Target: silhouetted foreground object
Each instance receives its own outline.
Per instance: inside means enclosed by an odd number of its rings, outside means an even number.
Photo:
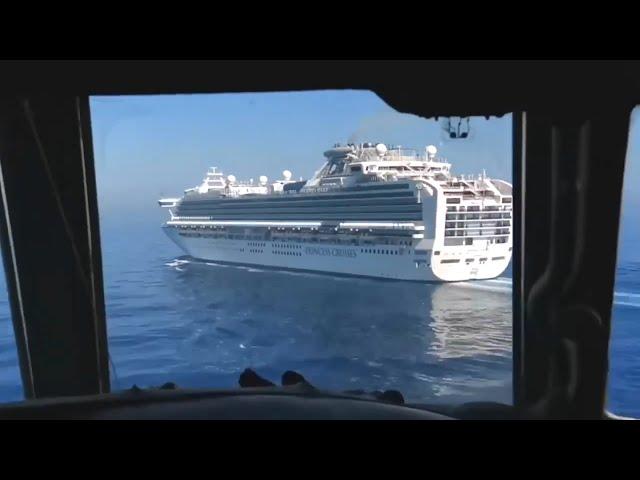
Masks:
[[[375,395],[379,400],[400,405],[402,405],[405,403],[403,395],[399,391],[393,390],[387,390]]]
[[[243,371],[243,372],[240,376],[239,381],[239,385],[244,388],[253,387],[268,387],[275,386],[275,384],[264,378],[260,376],[254,371],[248,368]]]
[[[363,390],[360,389],[356,390],[348,390],[343,392],[350,395],[354,395],[361,396],[366,395],[371,396],[381,401],[402,405],[405,403],[403,395],[398,391],[394,390],[378,391],[374,391],[369,393]]]
[[[403,395],[397,390],[391,390],[367,392],[363,390],[348,390],[343,393],[350,395],[374,397],[377,400],[402,406],[405,402]],[[270,387],[275,386],[275,384],[259,375],[251,369],[246,368],[240,376],[239,383],[241,387]],[[282,376],[281,380],[282,386],[303,386],[314,390],[318,389],[308,382],[304,376],[297,372],[293,371],[285,371]]]
[[[300,374],[296,372],[292,371],[286,371],[282,376],[282,386],[289,386],[293,385],[302,384],[312,387],[312,385]]]

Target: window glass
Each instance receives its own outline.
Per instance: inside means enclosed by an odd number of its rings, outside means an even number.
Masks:
[[[113,389],[157,385],[170,381],[184,387],[236,387],[239,374],[248,367],[278,383],[283,371],[296,370],[318,387],[335,390],[399,390],[409,402],[450,404],[476,400],[511,402],[511,341],[510,248],[512,211],[500,201],[511,196],[512,117],[456,119],[448,124],[395,112],[373,93],[360,90],[282,93],[91,98],[91,109],[101,225],[109,343],[114,368]],[[481,231],[446,203],[451,194],[456,204],[482,215],[491,206],[505,215],[504,233],[492,219],[483,219]],[[351,154],[375,167],[357,175],[363,183],[352,183],[345,165],[352,160]],[[343,175],[322,180],[333,163]],[[281,185],[302,179],[301,187],[291,192]],[[445,226],[438,209],[459,222]],[[462,261],[481,256],[491,259],[484,263]],[[395,162],[417,168],[398,169]],[[452,233],[455,243],[443,240]],[[363,246],[375,255],[360,253]]]
[[[639,120],[640,110],[637,106],[632,112],[625,173],[619,234],[619,243],[612,318],[612,334],[610,344],[610,367],[608,387],[608,409],[615,414],[640,418],[640,405],[638,401],[640,397],[640,324],[638,320],[640,313],[640,225],[638,221],[638,211],[640,211],[640,133]]]

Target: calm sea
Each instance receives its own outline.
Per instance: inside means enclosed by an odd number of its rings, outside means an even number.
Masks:
[[[182,387],[235,387],[241,371],[249,366],[277,383],[285,370],[299,370],[310,382],[327,389],[398,389],[411,401],[450,403],[483,400],[511,402],[511,293],[509,272],[497,280],[438,285],[355,279],[222,266],[189,261],[162,233],[157,222],[148,221],[130,227],[102,225],[103,255],[113,389],[124,389],[133,386],[156,386],[171,380]],[[617,414],[640,417],[640,356],[637,351],[640,340],[640,263],[623,263],[619,266],[615,300],[611,361],[609,408]],[[0,401],[19,400],[22,393],[3,271],[0,280]]]

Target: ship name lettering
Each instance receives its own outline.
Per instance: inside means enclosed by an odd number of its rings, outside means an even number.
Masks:
[[[329,256],[339,257],[343,257],[356,258],[356,252],[352,250],[348,249],[335,248],[327,247],[306,247],[304,252],[308,255]]]

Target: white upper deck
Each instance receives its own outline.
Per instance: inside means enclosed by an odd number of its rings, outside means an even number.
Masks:
[[[284,170],[282,179],[270,183],[265,175],[259,177],[259,181],[254,183],[253,179],[247,182],[238,181],[233,174],[226,177],[214,167],[210,168],[200,186],[185,190],[185,195],[211,194],[229,197],[294,193],[309,193],[341,188],[371,182],[389,182],[407,180],[426,180],[438,182],[448,193],[465,192],[471,195],[475,192],[491,190],[496,195],[511,195],[511,186],[506,181],[489,179],[483,174],[476,177],[466,176],[452,176],[451,171],[451,164],[444,159],[437,156],[437,148],[431,145],[426,147],[423,152],[398,146],[388,147],[384,144],[362,143],[343,146],[338,144],[324,153],[326,161],[309,181],[296,181],[291,179],[292,175],[290,171]]]
[[[399,146],[390,148],[383,144],[362,143],[364,144],[342,146],[338,144],[324,153],[327,160],[323,166],[306,185],[305,189],[328,185],[344,186],[374,181],[393,181],[426,178],[442,181],[447,181],[450,177],[451,164],[440,158],[436,157],[437,149],[433,146],[428,146],[422,154],[415,150],[403,148]]]

